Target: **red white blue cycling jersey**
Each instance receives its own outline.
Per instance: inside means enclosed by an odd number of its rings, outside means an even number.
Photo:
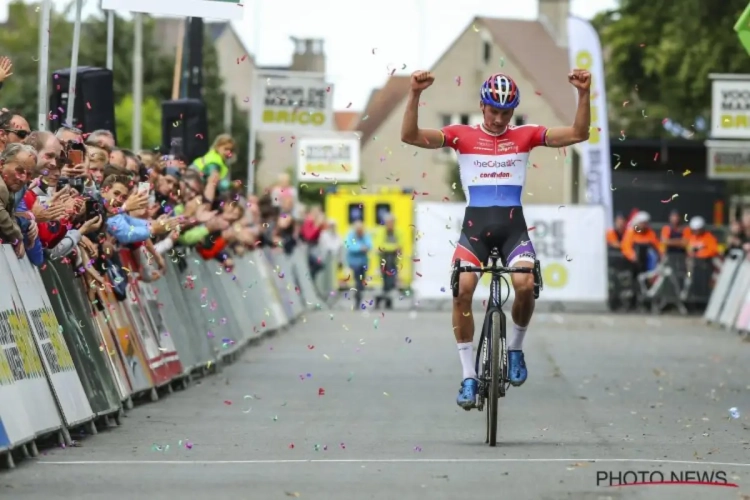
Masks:
[[[460,177],[469,207],[499,207],[520,206],[529,156],[532,149],[539,146],[544,146],[547,127],[528,124],[519,126],[509,126],[504,133],[497,135],[488,134],[481,126],[457,125],[446,126],[442,129],[445,147],[450,147],[457,152],[460,172]]]

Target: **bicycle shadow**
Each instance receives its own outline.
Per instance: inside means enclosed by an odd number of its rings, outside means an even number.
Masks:
[[[504,448],[560,448],[573,446],[576,447],[584,447],[592,443],[574,442],[576,443],[568,442],[547,441],[537,440],[503,440],[498,438],[495,448],[500,451]],[[475,448],[476,447],[483,447],[491,449],[488,444],[484,442],[484,438],[479,438],[474,441],[467,441],[453,442],[450,444]]]

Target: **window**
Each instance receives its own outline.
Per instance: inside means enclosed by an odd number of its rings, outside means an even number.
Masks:
[[[351,203],[349,206],[349,223],[350,225],[357,221],[361,221],[364,222],[364,209],[362,203]]]
[[[524,125],[526,123],[526,119],[525,115],[521,115],[519,116],[515,116],[515,125],[518,126]]]
[[[460,117],[460,123],[463,125],[469,125],[469,115],[465,114],[461,114]]]
[[[384,225],[386,216],[391,213],[391,208],[390,204],[386,203],[380,203],[376,205],[376,225]]]
[[[488,41],[484,41],[483,44],[483,60],[485,64],[489,64],[489,63],[491,59],[491,51],[492,47],[490,42]]]
[[[452,124],[453,122],[452,116],[450,115],[445,114],[441,116],[442,120],[443,127],[446,127]]]

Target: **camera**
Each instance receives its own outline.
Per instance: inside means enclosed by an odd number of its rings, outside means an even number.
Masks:
[[[85,179],[83,178],[72,178],[62,177],[58,180],[57,189],[61,189],[68,185],[72,188],[76,190],[80,195],[83,195]]]

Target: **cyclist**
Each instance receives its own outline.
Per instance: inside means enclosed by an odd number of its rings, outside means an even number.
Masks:
[[[536,257],[527,229],[521,204],[526,168],[530,151],[537,146],[560,148],[585,141],[589,138],[591,74],[587,70],[575,69],[567,75],[568,80],[578,91],[578,104],[573,126],[547,128],[539,125],[509,125],[515,110],[520,102],[520,90],[512,78],[503,74],[492,74],[480,87],[480,108],[483,114],[483,123],[479,125],[450,125],[440,129],[421,129],[418,125],[418,109],[421,93],[434,83],[432,72],[418,71],[411,75],[410,91],[402,124],[401,137],[404,143],[427,149],[450,147],[458,153],[461,180],[467,201],[462,231],[452,260],[460,259],[462,265],[480,266],[488,261],[490,250],[497,246],[505,266],[533,267]],[[474,320],[471,312],[473,295],[480,276],[469,273],[461,273],[458,285],[458,296],[453,303],[452,323],[463,371],[463,379],[457,399],[458,405],[467,410],[475,406],[477,383],[473,350]],[[528,375],[522,348],[522,343],[534,309],[533,274],[512,274],[515,297],[512,309],[512,331],[508,341],[509,357],[509,381],[515,386],[523,385]]]

